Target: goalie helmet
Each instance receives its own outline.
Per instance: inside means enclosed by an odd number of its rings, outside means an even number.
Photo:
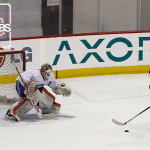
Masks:
[[[48,80],[50,76],[51,71],[52,73],[52,68],[50,64],[46,63],[47,64],[43,64],[41,67],[40,72],[42,75],[44,79],[44,80]]]

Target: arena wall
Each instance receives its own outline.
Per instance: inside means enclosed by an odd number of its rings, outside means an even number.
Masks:
[[[80,77],[87,76],[108,75],[123,74],[127,74],[148,73],[150,66],[150,51],[149,47],[150,43],[150,31],[136,31],[132,32],[115,32],[103,33],[81,34],[66,35],[58,36],[21,38],[12,39],[12,44],[9,50],[22,50],[26,52],[26,70],[38,69],[44,63],[50,63],[52,66],[55,74],[57,78],[61,78]]]

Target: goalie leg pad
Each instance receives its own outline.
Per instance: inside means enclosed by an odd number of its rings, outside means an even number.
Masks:
[[[45,89],[42,90],[44,91],[42,91],[40,99],[38,103],[39,108],[42,110],[42,114],[47,114],[51,113],[51,109],[54,101],[55,101],[55,97]]]
[[[12,106],[10,111],[13,116],[19,121],[20,121],[20,118],[33,108],[33,106],[30,100],[25,98],[23,101],[22,99],[17,102],[14,104],[12,105],[14,106]]]
[[[22,98],[20,100],[13,104],[10,110],[10,112],[19,122],[20,120],[20,118],[33,108],[33,106],[29,98],[32,98],[31,99],[33,98],[37,96],[37,95],[40,96],[39,93],[40,93],[35,86],[36,84],[36,82],[34,81],[30,81],[27,88],[27,95],[28,98]],[[36,105],[38,101],[35,101]]]
[[[58,114],[60,110],[61,106],[59,103],[55,102],[54,101],[51,109],[51,113],[53,113]]]

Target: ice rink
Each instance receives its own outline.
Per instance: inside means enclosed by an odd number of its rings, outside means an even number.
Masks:
[[[145,112],[124,126],[120,126],[113,123],[111,119],[115,119],[121,122],[125,122],[146,108],[150,105],[150,91],[149,89],[150,79],[147,74],[137,74],[135,75],[117,75],[103,76],[87,77],[64,79],[58,81],[68,84],[72,90],[72,95],[68,97],[57,96],[55,101],[61,103],[62,107],[59,114],[53,119],[49,120],[40,120],[34,112],[33,110],[24,116],[20,122],[12,122],[4,120],[4,114],[5,116],[7,106],[0,104],[0,149],[3,150],[135,150],[139,149],[148,150],[150,149],[150,109]],[[129,130],[129,132],[125,132],[125,130]]]

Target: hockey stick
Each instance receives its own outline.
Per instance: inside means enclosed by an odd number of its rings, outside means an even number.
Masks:
[[[127,122],[123,123],[120,122],[115,120],[116,119],[112,119],[112,122],[118,125],[123,126],[127,124],[128,123],[141,114],[150,108],[150,106],[148,107],[139,113],[129,120]]]
[[[39,118],[42,119],[42,115],[35,102],[33,98],[30,99],[30,100]],[[25,87],[27,88],[27,86],[24,82],[22,77],[19,71],[14,62],[15,61],[12,61],[14,66],[16,69]]]
[[[12,62],[13,64],[20,77],[25,87],[27,87],[22,78],[22,76],[21,76],[19,71],[14,62],[13,60]]]

